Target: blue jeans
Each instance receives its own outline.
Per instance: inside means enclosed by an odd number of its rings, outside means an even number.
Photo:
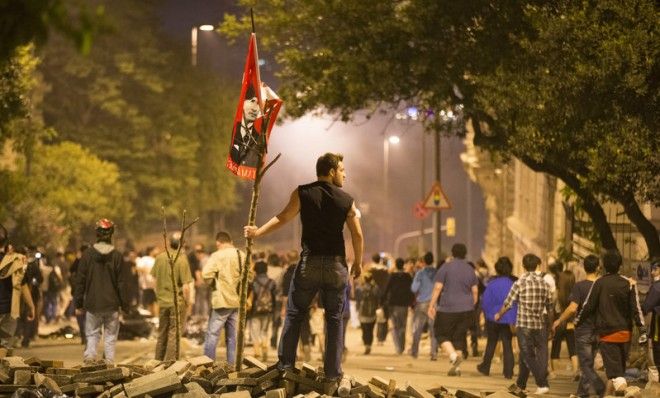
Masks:
[[[429,305],[429,302],[416,303],[413,319],[413,334],[412,338],[411,355],[416,358],[418,355],[420,339],[425,325],[428,325],[428,331],[431,341],[431,357],[433,358],[437,357],[438,347],[438,343],[434,331],[433,324],[433,320],[430,319],[427,314]]]
[[[533,329],[518,327],[517,334],[520,352],[519,369],[519,375],[516,383],[518,387],[525,389],[527,385],[527,381],[531,372],[535,379],[537,387],[548,387],[547,374],[547,331],[544,329]],[[543,352],[543,345],[546,349],[545,359]]]
[[[225,336],[227,359],[227,363],[231,366],[235,365],[236,355],[236,334],[238,313],[238,309],[234,308],[218,308],[212,310],[208,325],[204,347],[204,355],[214,360],[216,357],[216,349],[220,332],[224,328],[225,332]]]
[[[325,325],[326,335],[324,365],[325,376],[332,379],[342,377],[341,361],[343,349],[343,310],[348,274],[348,270],[344,257],[334,256],[303,256],[296,267],[289,291],[285,319],[278,351],[279,362],[278,366],[281,370],[295,367],[296,354],[302,323],[307,321],[310,303],[318,291],[325,311]]]
[[[581,375],[576,394],[580,397],[588,397],[590,394],[590,387],[593,387],[597,395],[601,396],[605,390],[605,384],[594,369],[594,359],[598,345],[596,336],[591,328],[587,328],[577,327],[575,331],[576,346]]]
[[[119,311],[100,312],[94,313],[87,311],[85,321],[86,347],[84,354],[84,360],[93,360],[97,359],[97,346],[101,337],[101,329],[103,326],[104,332],[104,351],[105,359],[110,362],[114,362],[115,352],[115,346],[119,330]]]
[[[407,306],[390,306],[390,318],[392,321],[393,330],[392,328],[393,339],[396,351],[399,354],[403,354],[405,347],[405,339],[408,308]]]
[[[50,323],[51,321],[55,320],[57,314],[58,302],[58,298],[59,298],[58,294],[46,293],[44,296],[44,314],[46,319],[46,323]]]

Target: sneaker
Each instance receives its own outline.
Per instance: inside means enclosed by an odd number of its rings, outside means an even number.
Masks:
[[[548,386],[544,386],[546,387],[538,387],[534,393],[536,395],[542,395],[547,394],[550,390]]]
[[[458,355],[455,360],[449,362],[451,366],[448,372],[448,376],[460,376],[460,371],[459,366],[463,360],[462,356]]]
[[[483,363],[479,363],[476,368],[479,373],[485,376],[489,376],[489,370],[487,369],[486,368]]]
[[[369,355],[371,352],[371,346],[366,346],[365,348],[364,355]]]
[[[432,361],[436,361],[438,360],[437,356],[431,356],[430,360]]]

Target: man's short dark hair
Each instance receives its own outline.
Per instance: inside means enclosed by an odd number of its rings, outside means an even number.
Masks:
[[[374,263],[379,264],[381,260],[381,258],[380,254],[376,253],[377,254],[373,254],[371,258]]]
[[[232,241],[231,237],[229,233],[225,231],[221,231],[216,234],[216,241],[220,243],[231,243]]]
[[[511,276],[513,269],[513,265],[511,261],[508,257],[504,256],[498,259],[495,264],[495,270],[498,275],[507,276]]]
[[[262,261],[259,261],[255,263],[255,270],[256,274],[266,274],[267,272],[268,267],[266,262]]]
[[[403,268],[405,263],[404,259],[399,257],[395,261],[395,265],[398,270],[402,270]]]
[[[614,274],[618,273],[623,261],[622,262],[622,257],[619,252],[614,250],[610,250],[605,253],[602,260],[604,268],[607,273]]]
[[[318,158],[316,165],[316,171],[317,177],[328,176],[331,170],[338,168],[339,162],[343,161],[343,154],[327,153]]]
[[[467,254],[467,249],[465,245],[461,243],[457,243],[453,245],[451,250],[452,254],[453,257],[461,259],[465,259],[465,258]]]
[[[529,253],[524,256],[522,262],[523,262],[523,266],[526,271],[531,272],[535,271],[537,267],[541,264],[541,261],[539,257],[533,254]]]
[[[432,265],[434,261],[434,257],[432,252],[426,252],[423,257],[423,260],[426,265]]]
[[[589,255],[583,259],[583,265],[585,272],[590,273],[595,273],[598,267],[599,263],[599,259],[597,256],[593,255]]]

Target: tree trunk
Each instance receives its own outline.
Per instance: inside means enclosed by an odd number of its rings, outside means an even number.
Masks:
[[[637,202],[633,194],[627,192],[620,200],[630,221],[635,225],[639,232],[643,237],[647,245],[649,258],[652,259],[660,257],[660,240],[657,229],[655,227],[644,215]]]

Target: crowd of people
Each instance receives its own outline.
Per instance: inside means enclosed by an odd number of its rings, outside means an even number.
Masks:
[[[131,249],[121,254],[113,245],[114,224],[105,218],[96,222],[96,242],[73,253],[58,253],[50,260],[33,247],[14,249],[4,233],[0,247],[0,338],[3,346],[30,346],[40,324],[76,317],[80,329],[85,361],[98,360],[97,345],[104,334],[103,359],[113,363],[121,311],[127,315],[139,308],[142,313],[159,318],[155,359],[175,360],[180,336],[192,317],[207,319],[203,353],[215,360],[218,341],[224,330],[227,363],[235,364],[241,271],[250,266],[248,297],[248,339],[256,356],[265,361],[276,358],[270,352],[276,348],[279,369],[294,367],[298,352],[308,362],[316,346],[324,363],[325,376],[347,389],[341,364],[346,358],[346,329],[352,317],[359,322],[365,355],[370,355],[374,344],[383,345],[390,334],[394,353],[419,358],[421,337],[428,336],[430,361],[437,361],[441,350],[450,360],[449,376],[461,376],[461,364],[468,355],[482,358],[475,370],[489,377],[493,361],[500,346],[503,378],[514,379],[514,346],[519,352],[516,388],[525,391],[530,374],[534,377],[538,395],[548,392],[565,341],[578,389],[575,396],[604,395],[608,385],[619,392],[626,388],[625,369],[633,334],[641,344],[648,344],[644,314],[652,313],[651,338],[655,364],[660,360],[660,262],[650,263],[654,282],[642,304],[634,281],[619,274],[623,258],[616,252],[586,257],[580,266],[564,267],[559,260],[545,267],[539,257],[530,253],[522,258],[522,275],[513,276],[514,265],[508,257],[500,257],[491,268],[481,260],[468,262],[466,246],[457,242],[451,249],[451,256],[436,260],[431,252],[418,257],[392,259],[375,253],[364,267],[360,215],[351,197],[341,190],[345,176],[341,155],[327,154],[317,160],[318,181],[296,188],[282,211],[262,226],[245,226],[243,236],[255,239],[267,234],[299,215],[303,224],[302,249],[281,254],[260,252],[247,259],[226,230],[216,233],[214,251],[197,244],[181,248],[179,257],[172,257],[181,247],[180,233],[169,236],[167,247],[150,247],[139,253]],[[342,229],[348,225],[355,261],[347,264]],[[601,355],[608,383],[603,381],[593,368],[596,354]],[[486,336],[485,351],[480,354],[478,338]]]

